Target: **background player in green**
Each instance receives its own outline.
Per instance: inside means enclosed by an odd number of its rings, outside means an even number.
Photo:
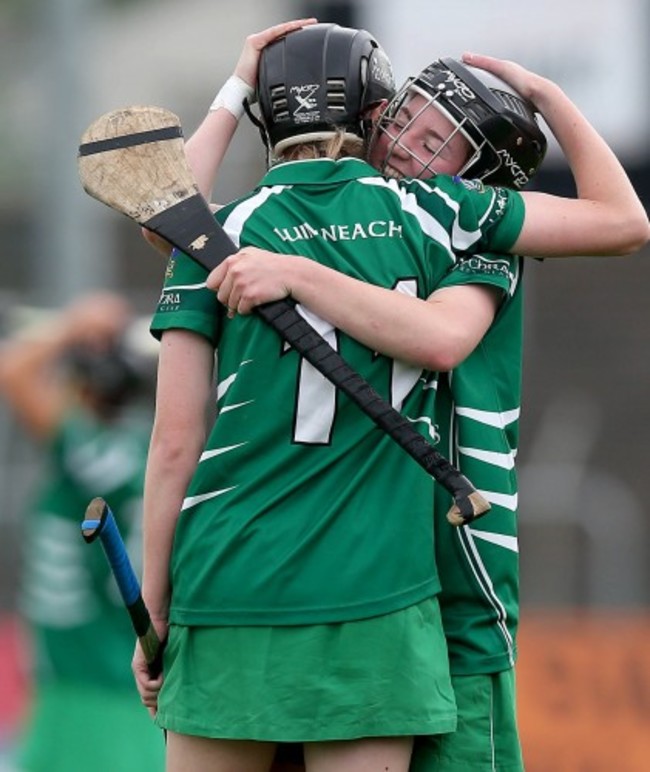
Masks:
[[[111,772],[162,768],[164,761],[163,735],[145,719],[129,669],[134,636],[102,552],[88,548],[80,538],[79,523],[92,496],[107,496],[123,528],[133,555],[139,555],[141,544],[140,518],[148,426],[135,411],[145,375],[125,353],[121,343],[133,313],[123,299],[108,293],[93,293],[2,342],[0,362],[0,390],[18,421],[46,451],[44,475],[27,513],[24,528],[25,555],[20,607],[29,629],[33,659],[33,699],[18,751],[17,769],[33,772],[85,772],[90,769]]]
[[[162,334],[157,408],[145,494],[145,564],[143,592],[163,632],[169,600],[167,556],[172,546],[170,635],[156,720],[168,730],[169,768],[204,752],[213,764],[231,765],[230,753],[253,768],[267,768],[273,741],[294,739],[309,742],[307,763],[316,769],[359,768],[358,755],[399,770],[408,767],[411,735],[436,733],[452,726],[444,646],[436,658],[440,630],[435,618],[437,582],[433,553],[430,478],[406,460],[402,451],[290,351],[284,353],[277,337],[254,317],[227,319],[225,309],[205,287],[206,273],[183,255],[173,255],[152,329]],[[222,208],[217,215],[232,238],[278,249],[292,245],[326,263],[389,288],[402,284],[426,299],[463,253],[481,245],[505,251],[516,239],[524,217],[519,197],[506,191],[475,191],[447,177],[435,191],[419,183],[394,185],[356,157],[328,158],[363,152],[363,111],[393,91],[387,61],[368,33],[325,25],[292,34],[262,57],[261,105],[272,152],[288,154],[251,194]],[[358,370],[418,422],[426,387],[417,368],[396,374],[391,362],[312,319]],[[477,274],[488,276],[478,314],[491,316],[509,279],[501,264],[476,261],[463,265],[456,281],[472,284]],[[215,346],[217,351],[219,416],[205,444],[203,427]],[[192,662],[200,662],[203,702],[196,691]],[[295,68],[306,61],[312,62],[306,84]],[[341,88],[328,97],[324,85],[333,79]],[[205,660],[207,648],[220,652],[218,661]],[[150,681],[138,679],[146,701]],[[348,641],[333,648],[331,636]],[[258,740],[254,747],[234,740]]]

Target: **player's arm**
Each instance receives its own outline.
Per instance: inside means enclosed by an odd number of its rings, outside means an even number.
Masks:
[[[255,306],[289,296],[361,343],[385,355],[431,370],[451,370],[466,358],[480,341],[492,322],[502,295],[498,289],[479,284],[457,286],[436,290],[426,301],[358,280],[304,257],[277,254],[247,246],[228,259],[208,276],[208,287],[217,291],[218,299],[231,309],[243,314],[250,313]]]
[[[208,113],[199,127],[187,142],[185,148],[189,164],[195,176],[200,192],[209,200],[222,161],[244,111],[243,100],[252,100],[257,86],[257,72],[261,52],[268,44],[292,31],[316,22],[316,18],[303,18],[276,25],[247,37],[233,74],[214,100]]]
[[[316,18],[303,18],[279,24],[247,37],[233,73],[214,99],[207,114],[197,129],[185,143],[185,153],[199,190],[204,197],[209,201],[221,165],[244,111],[243,100],[252,100],[256,89],[259,58],[264,47],[278,38],[296,29],[315,23]],[[171,244],[143,227],[142,234],[146,241],[166,257],[171,251]]]
[[[169,600],[169,565],[176,523],[188,485],[204,446],[206,433],[206,411],[210,400],[214,358],[214,352],[207,341],[194,333],[182,330],[169,330],[163,334],[160,346],[155,416],[150,445],[145,480],[143,514],[143,567],[142,596],[158,633],[164,638],[168,618]],[[136,651],[133,667],[139,692],[146,705],[153,709],[159,682],[152,686],[141,651]]]
[[[513,253],[548,257],[574,255],[625,255],[639,250],[650,239],[650,228],[647,215],[623,167],[612,150],[576,106],[556,83],[531,72],[513,62],[467,53],[463,58],[466,63],[485,69],[507,81],[524,97],[532,102],[548,124],[564,153],[573,174],[578,198],[567,198],[534,192],[523,192],[526,209],[525,225],[512,249]]]
[[[73,346],[104,347],[115,341],[123,332],[130,318],[130,309],[120,297],[109,293],[97,292],[82,298],[68,308],[49,316],[35,327],[18,333],[2,343],[0,351],[0,391],[20,421],[35,437],[48,438],[60,423],[71,399],[69,383],[60,370],[63,355]]]

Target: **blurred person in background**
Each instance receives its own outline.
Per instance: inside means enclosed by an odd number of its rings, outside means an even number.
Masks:
[[[136,564],[141,550],[141,515],[143,479],[151,417],[144,409],[143,391],[149,375],[143,361],[124,340],[134,315],[127,301],[111,293],[99,292],[87,295],[22,331],[15,332],[0,343],[0,393],[16,420],[42,450],[43,475],[25,508],[23,576],[18,605],[31,643],[32,680],[30,709],[15,755],[16,768],[21,772],[126,772],[164,769],[164,739],[143,711],[131,676],[130,663],[135,637],[102,549],[85,544],[79,527],[90,499],[100,495],[108,500]]]

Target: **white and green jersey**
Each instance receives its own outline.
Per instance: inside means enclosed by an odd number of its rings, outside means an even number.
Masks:
[[[452,673],[461,675],[498,672],[513,666],[516,656],[516,633],[519,614],[518,601],[517,483],[515,460],[517,451],[521,394],[523,291],[521,280],[522,258],[513,258],[513,283],[492,326],[474,352],[451,373],[440,376],[435,409],[436,422],[441,438],[439,448],[473,483],[491,504],[491,511],[476,523],[460,528],[450,527],[441,516],[436,518],[436,553],[442,588],[440,599],[443,621],[449,649]],[[452,500],[441,486],[436,486],[435,511],[447,512]]]
[[[130,666],[134,635],[116,584],[100,545],[85,545],[80,528],[88,503],[96,496],[103,496],[110,505],[136,567],[141,549],[141,529],[142,493],[149,431],[146,424],[139,428],[130,415],[128,422],[106,425],[81,412],[72,412],[64,420],[51,445],[47,470],[34,502],[26,516],[24,565],[20,601],[21,611],[30,623],[34,646],[35,664],[39,685],[51,682],[62,684],[78,683],[132,691],[133,681]]]
[[[183,328],[208,338],[217,350],[218,415],[185,498],[176,531],[171,568],[172,593],[171,622],[190,625],[312,624],[360,619],[398,610],[439,592],[439,582],[434,557],[431,478],[401,448],[292,350],[287,350],[277,334],[255,315],[228,319],[213,293],[205,288],[206,272],[183,254],[173,254],[151,331],[159,337],[167,329]],[[252,193],[218,211],[217,217],[236,244],[304,255],[361,280],[426,298],[452,273],[457,283],[488,282],[507,291],[511,279],[502,262],[465,259],[483,249],[505,252],[515,241],[524,219],[520,195],[503,189],[478,189],[452,178],[439,178],[433,183],[387,181],[363,161],[322,159],[281,164],[270,171]],[[425,432],[431,427],[433,389],[421,372],[377,354],[299,308],[353,368]]]

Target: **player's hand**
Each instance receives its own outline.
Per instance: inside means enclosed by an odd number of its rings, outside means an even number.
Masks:
[[[172,251],[173,247],[169,242],[150,230],[142,226],[141,230],[141,234],[147,243],[160,253],[163,257],[168,258]]]
[[[164,257],[169,258],[173,249],[173,245],[165,239],[145,227],[141,227],[141,234],[145,241]],[[221,206],[210,202],[209,207],[214,214]]]
[[[515,62],[484,55],[467,52],[461,57],[464,63],[490,72],[505,81],[523,97],[537,107],[540,93],[545,90],[546,84],[550,83],[547,79],[532,72]]]
[[[234,73],[252,87],[257,88],[257,72],[261,52],[267,45],[290,32],[318,22],[316,18],[310,17],[295,20],[275,25],[260,32],[249,35],[246,39],[239,59],[235,68]]]
[[[132,311],[127,301],[119,295],[108,291],[97,291],[88,294],[77,300],[64,311],[61,320],[68,345],[84,345],[101,349],[116,342],[124,332],[132,318]]]
[[[158,695],[162,686],[163,680],[163,676],[162,672],[157,678],[151,678],[148,671],[147,664],[140,642],[137,639],[131,665],[136,684],[137,689],[143,704],[153,718],[156,715]],[[167,634],[167,624],[162,622],[155,622],[155,628],[161,641],[165,641]]]
[[[228,314],[231,318],[237,313],[244,315],[250,314],[255,307],[264,303],[282,299],[291,294],[290,275],[293,261],[301,259],[291,255],[283,255],[252,247],[245,247],[227,259],[211,272],[206,283],[208,288],[216,291],[218,300],[228,308]]]

